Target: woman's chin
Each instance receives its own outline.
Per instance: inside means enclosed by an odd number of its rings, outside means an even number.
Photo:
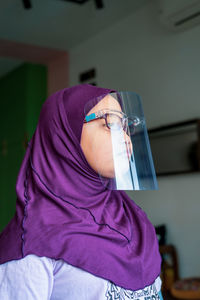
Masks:
[[[115,173],[114,170],[106,170],[104,169],[101,173],[100,171],[100,176],[111,179],[115,177]]]

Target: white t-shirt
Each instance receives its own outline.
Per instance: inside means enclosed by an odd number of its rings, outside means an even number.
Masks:
[[[68,264],[62,260],[57,260],[44,257],[39,257],[35,255],[29,255],[24,258],[19,260],[14,260],[0,265],[0,299],[3,300],[105,300],[124,300],[128,299],[141,300],[158,300],[163,298],[160,291],[161,287],[161,281],[159,277],[156,280],[152,285],[148,286],[141,290],[135,291],[127,290],[117,286],[109,281],[93,275],[92,274]]]

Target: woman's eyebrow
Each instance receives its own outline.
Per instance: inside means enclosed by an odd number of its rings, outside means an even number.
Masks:
[[[116,114],[120,114],[120,116],[123,116],[121,117],[126,116],[126,114],[119,110],[109,109],[110,110],[106,110],[104,111],[108,111],[112,113],[112,112]]]

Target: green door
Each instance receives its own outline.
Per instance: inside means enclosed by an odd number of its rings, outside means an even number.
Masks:
[[[25,152],[26,142],[30,139],[34,132],[37,122],[42,104],[46,98],[47,94],[47,68],[42,65],[37,65],[25,63],[16,69],[0,79],[0,100],[1,104],[0,131],[0,231],[4,228],[13,216],[15,211],[16,196],[15,187],[17,175]]]

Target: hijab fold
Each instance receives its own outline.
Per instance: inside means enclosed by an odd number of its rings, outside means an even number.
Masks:
[[[154,228],[147,218],[146,214],[122,191],[114,191],[108,190],[102,185],[98,175],[88,164],[80,147],[81,132],[84,118],[84,106],[90,100],[96,97],[103,97],[113,90],[86,85],[80,85],[59,91],[47,99],[42,108],[37,128],[30,142],[20,169],[16,185],[17,200],[15,216],[4,230],[0,236],[0,264],[16,259],[20,259],[30,254],[58,259],[62,259],[68,263],[102,278],[109,280],[126,289],[137,290],[153,283],[160,272],[160,255],[158,249],[158,244]]]

